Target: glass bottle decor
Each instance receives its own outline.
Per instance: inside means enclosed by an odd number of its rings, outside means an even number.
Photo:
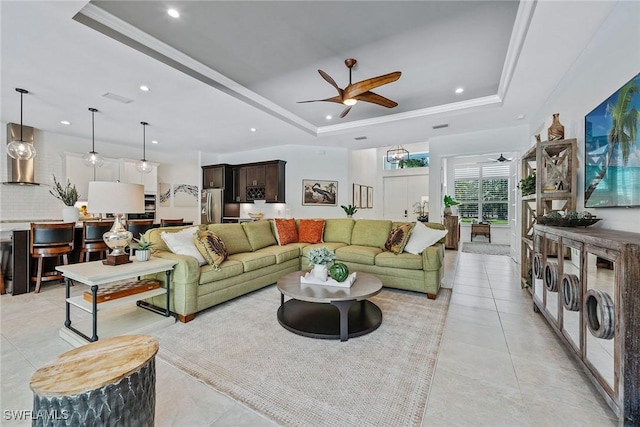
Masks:
[[[564,139],[564,126],[560,123],[559,118],[559,113],[555,113],[553,116],[553,121],[551,125],[548,129],[548,141],[560,140]]]

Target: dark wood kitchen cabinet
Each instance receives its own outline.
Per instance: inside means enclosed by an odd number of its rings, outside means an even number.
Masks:
[[[236,170],[237,172],[238,190],[236,194],[236,200],[240,202],[251,202],[254,200],[265,200],[269,202],[285,203],[285,168],[286,162],[281,160],[271,161],[239,165]]]
[[[214,188],[224,188],[223,196],[225,202],[235,202],[234,167],[228,164],[218,164],[216,165],[202,166],[203,189]]]

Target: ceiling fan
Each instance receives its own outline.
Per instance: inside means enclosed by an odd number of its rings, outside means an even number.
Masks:
[[[344,104],[346,107],[341,114],[340,118],[345,117],[354,105],[359,101],[364,101],[380,105],[389,108],[397,107],[397,103],[387,98],[372,92],[370,90],[383,85],[394,82],[400,78],[401,72],[398,71],[357,82],[352,84],[352,67],[357,64],[357,59],[349,58],[345,60],[345,64],[349,69],[349,85],[342,90],[337,84],[326,72],[318,69],[319,74],[338,91],[339,95],[330,98],[318,100],[301,101],[297,103],[320,102],[324,101]]]
[[[500,162],[498,163],[508,162],[512,160],[512,158],[508,158],[504,157],[502,153],[501,153],[499,157],[494,159],[495,158],[488,158],[488,160],[490,160],[493,162]]]

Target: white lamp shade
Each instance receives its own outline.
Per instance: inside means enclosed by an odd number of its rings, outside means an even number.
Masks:
[[[144,204],[144,186],[139,184],[132,184],[116,182],[110,182],[90,181],[88,189],[88,197],[87,210],[92,213],[98,213],[102,214],[109,213],[119,214],[132,213],[144,213],[145,209]]]

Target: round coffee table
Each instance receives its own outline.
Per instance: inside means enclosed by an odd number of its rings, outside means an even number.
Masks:
[[[379,293],[382,288],[382,282],[374,275],[358,272],[356,280],[350,288],[333,287],[321,285],[302,284],[300,279],[307,271],[298,271],[281,277],[277,283],[277,287],[281,294],[281,304],[277,313],[278,322],[286,329],[294,333],[309,337],[325,339],[339,339],[343,341],[370,333],[379,327],[382,321],[382,313],[379,307],[367,299]],[[284,295],[292,298],[285,302]]]

